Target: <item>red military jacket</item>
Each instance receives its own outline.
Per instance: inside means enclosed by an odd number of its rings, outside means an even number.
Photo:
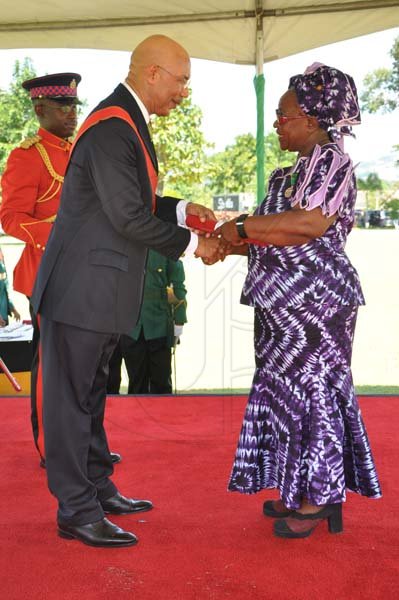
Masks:
[[[2,189],[2,202],[0,210],[0,218],[3,229],[6,233],[27,243],[15,268],[13,288],[30,297],[43,252],[59,207],[61,191],[70,151],[71,143],[50,133],[44,129],[40,128],[37,135],[24,141],[11,152],[1,181]]]

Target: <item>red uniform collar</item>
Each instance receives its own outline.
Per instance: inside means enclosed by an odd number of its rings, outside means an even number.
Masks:
[[[67,151],[69,151],[72,145],[70,141],[59,137],[42,128],[39,127],[38,134],[42,139],[48,143],[61,149]]]

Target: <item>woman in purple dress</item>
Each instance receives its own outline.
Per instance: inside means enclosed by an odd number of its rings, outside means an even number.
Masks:
[[[228,489],[251,494],[266,488],[278,488],[280,500],[264,502],[264,515],[275,518],[274,531],[278,537],[307,537],[322,519],[327,519],[330,533],[342,532],[342,507],[347,489],[372,498],[381,497],[380,488],[366,432],[355,395],[351,371],[351,353],[358,306],[365,304],[357,273],[344,251],[347,236],[353,226],[356,186],[353,164],[343,150],[342,135],[350,133],[352,125],[360,123],[359,108],[355,84],[351,76],[316,62],[305,73],[291,78],[288,91],[281,98],[274,126],[282,149],[299,152],[297,162],[292,168],[277,169],[271,175],[267,196],[253,216],[243,215],[223,225],[220,230],[225,240],[233,244],[232,253],[248,254],[248,273],[242,293],[242,303],[255,307],[255,349],[256,367]],[[244,242],[248,238],[264,242],[265,246]]]

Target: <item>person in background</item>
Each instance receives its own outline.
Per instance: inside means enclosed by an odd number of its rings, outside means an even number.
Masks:
[[[185,276],[182,260],[173,261],[150,249],[148,256],[142,306],[138,322],[130,335],[122,335],[110,361],[107,394],[118,394],[121,381],[121,363],[124,358],[129,379],[128,394],[172,394],[171,359],[172,349],[182,333],[184,323],[186,323],[186,289],[184,284]]]
[[[0,247],[0,327],[8,326],[9,320],[9,316],[13,316],[18,322],[21,318],[19,313],[10,299],[9,294],[9,287],[7,273],[3,253]]]
[[[0,218],[4,232],[26,243],[14,270],[13,288],[30,299],[39,266],[59,205],[62,185],[71,147],[72,138],[77,125],[77,109],[78,103],[77,88],[82,76],[76,73],[57,73],[34,78],[26,81],[21,85],[29,93],[35,114],[39,123],[39,128],[35,136],[25,139],[10,153],[2,179],[2,203],[0,209]],[[34,441],[39,452],[42,466],[44,466],[45,455],[42,420],[42,400],[40,387],[36,386],[39,367],[39,346],[40,332],[35,316],[30,309],[33,327],[31,381],[31,418]]]
[[[23,82],[22,87],[29,93],[39,125],[37,135],[26,139],[10,153],[2,179],[2,202],[0,210],[0,218],[3,229],[8,234],[23,241],[25,245],[14,271],[13,288],[30,299],[39,266],[47,241],[58,211],[63,181],[69,159],[73,136],[77,126],[77,111],[80,104],[77,92],[81,77],[78,73],[65,72],[36,77]],[[45,454],[42,417],[42,387],[38,385],[40,328],[30,305],[30,310],[33,327],[31,381],[31,418],[34,441],[40,456],[40,465],[45,468]],[[118,453],[111,453],[113,462],[118,462],[122,459]]]
[[[187,97],[191,70],[189,55],[177,42],[165,36],[154,35],[141,42],[133,52],[127,79],[96,107],[83,124],[75,141],[63,187],[60,208],[40,265],[32,297],[32,306],[41,319],[41,341],[43,380],[43,408],[48,486],[58,501],[57,523],[59,536],[94,546],[119,547],[137,544],[137,537],[106,519],[105,514],[133,514],[153,509],[150,501],[124,497],[111,479],[113,468],[103,424],[109,361],[121,334],[129,334],[135,325],[140,311],[148,250],[152,249],[175,261],[184,253],[212,259],[225,247],[220,240],[196,236],[186,228],[186,215],[194,215],[203,220],[215,218],[213,212],[203,206],[168,197],[157,197],[157,159],[148,128],[150,113],[165,117]]]
[[[380,498],[381,491],[366,431],[355,394],[351,370],[352,345],[358,308],[364,301],[358,275],[345,252],[345,242],[353,226],[356,195],[356,180],[351,159],[343,150],[343,135],[351,133],[351,126],[361,122],[355,82],[348,74],[316,62],[302,74],[291,77],[288,89],[280,99],[274,123],[281,149],[298,152],[295,166],[275,170],[270,178],[267,196],[253,216],[243,215],[223,225],[219,230],[225,239],[234,245],[232,253],[248,254],[248,270],[241,301],[255,308],[255,350],[256,368],[243,423],[228,490],[251,494],[269,488],[277,488],[280,496],[277,501],[267,500],[262,509],[266,516],[274,519],[274,534],[284,538],[306,538],[322,520],[327,520],[331,534],[343,531],[342,511],[347,489],[371,498]],[[260,243],[246,243],[247,238]]]

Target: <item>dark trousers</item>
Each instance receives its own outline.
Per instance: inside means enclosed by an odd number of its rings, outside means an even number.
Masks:
[[[41,372],[39,358],[40,335],[39,320],[35,314],[30,303],[29,306],[30,314],[33,328],[32,347],[31,382],[31,421],[34,440],[35,445],[41,457],[45,458],[43,430],[42,409],[42,391]]]
[[[118,340],[119,335],[99,333],[52,321],[41,316],[41,344],[43,380],[43,418],[47,474],[49,489],[59,501],[58,520],[69,524],[80,525],[100,520],[104,515],[100,502],[114,495],[118,491],[110,479],[113,469],[103,425],[109,360]]]
[[[121,335],[119,342],[111,358],[109,368],[109,379],[106,393],[113,394],[119,393],[121,378],[121,369],[122,359],[125,360],[126,367],[129,379],[128,394],[172,394],[171,371],[171,349],[168,344],[167,337],[150,340],[145,340],[142,332],[137,342],[127,335]]]

